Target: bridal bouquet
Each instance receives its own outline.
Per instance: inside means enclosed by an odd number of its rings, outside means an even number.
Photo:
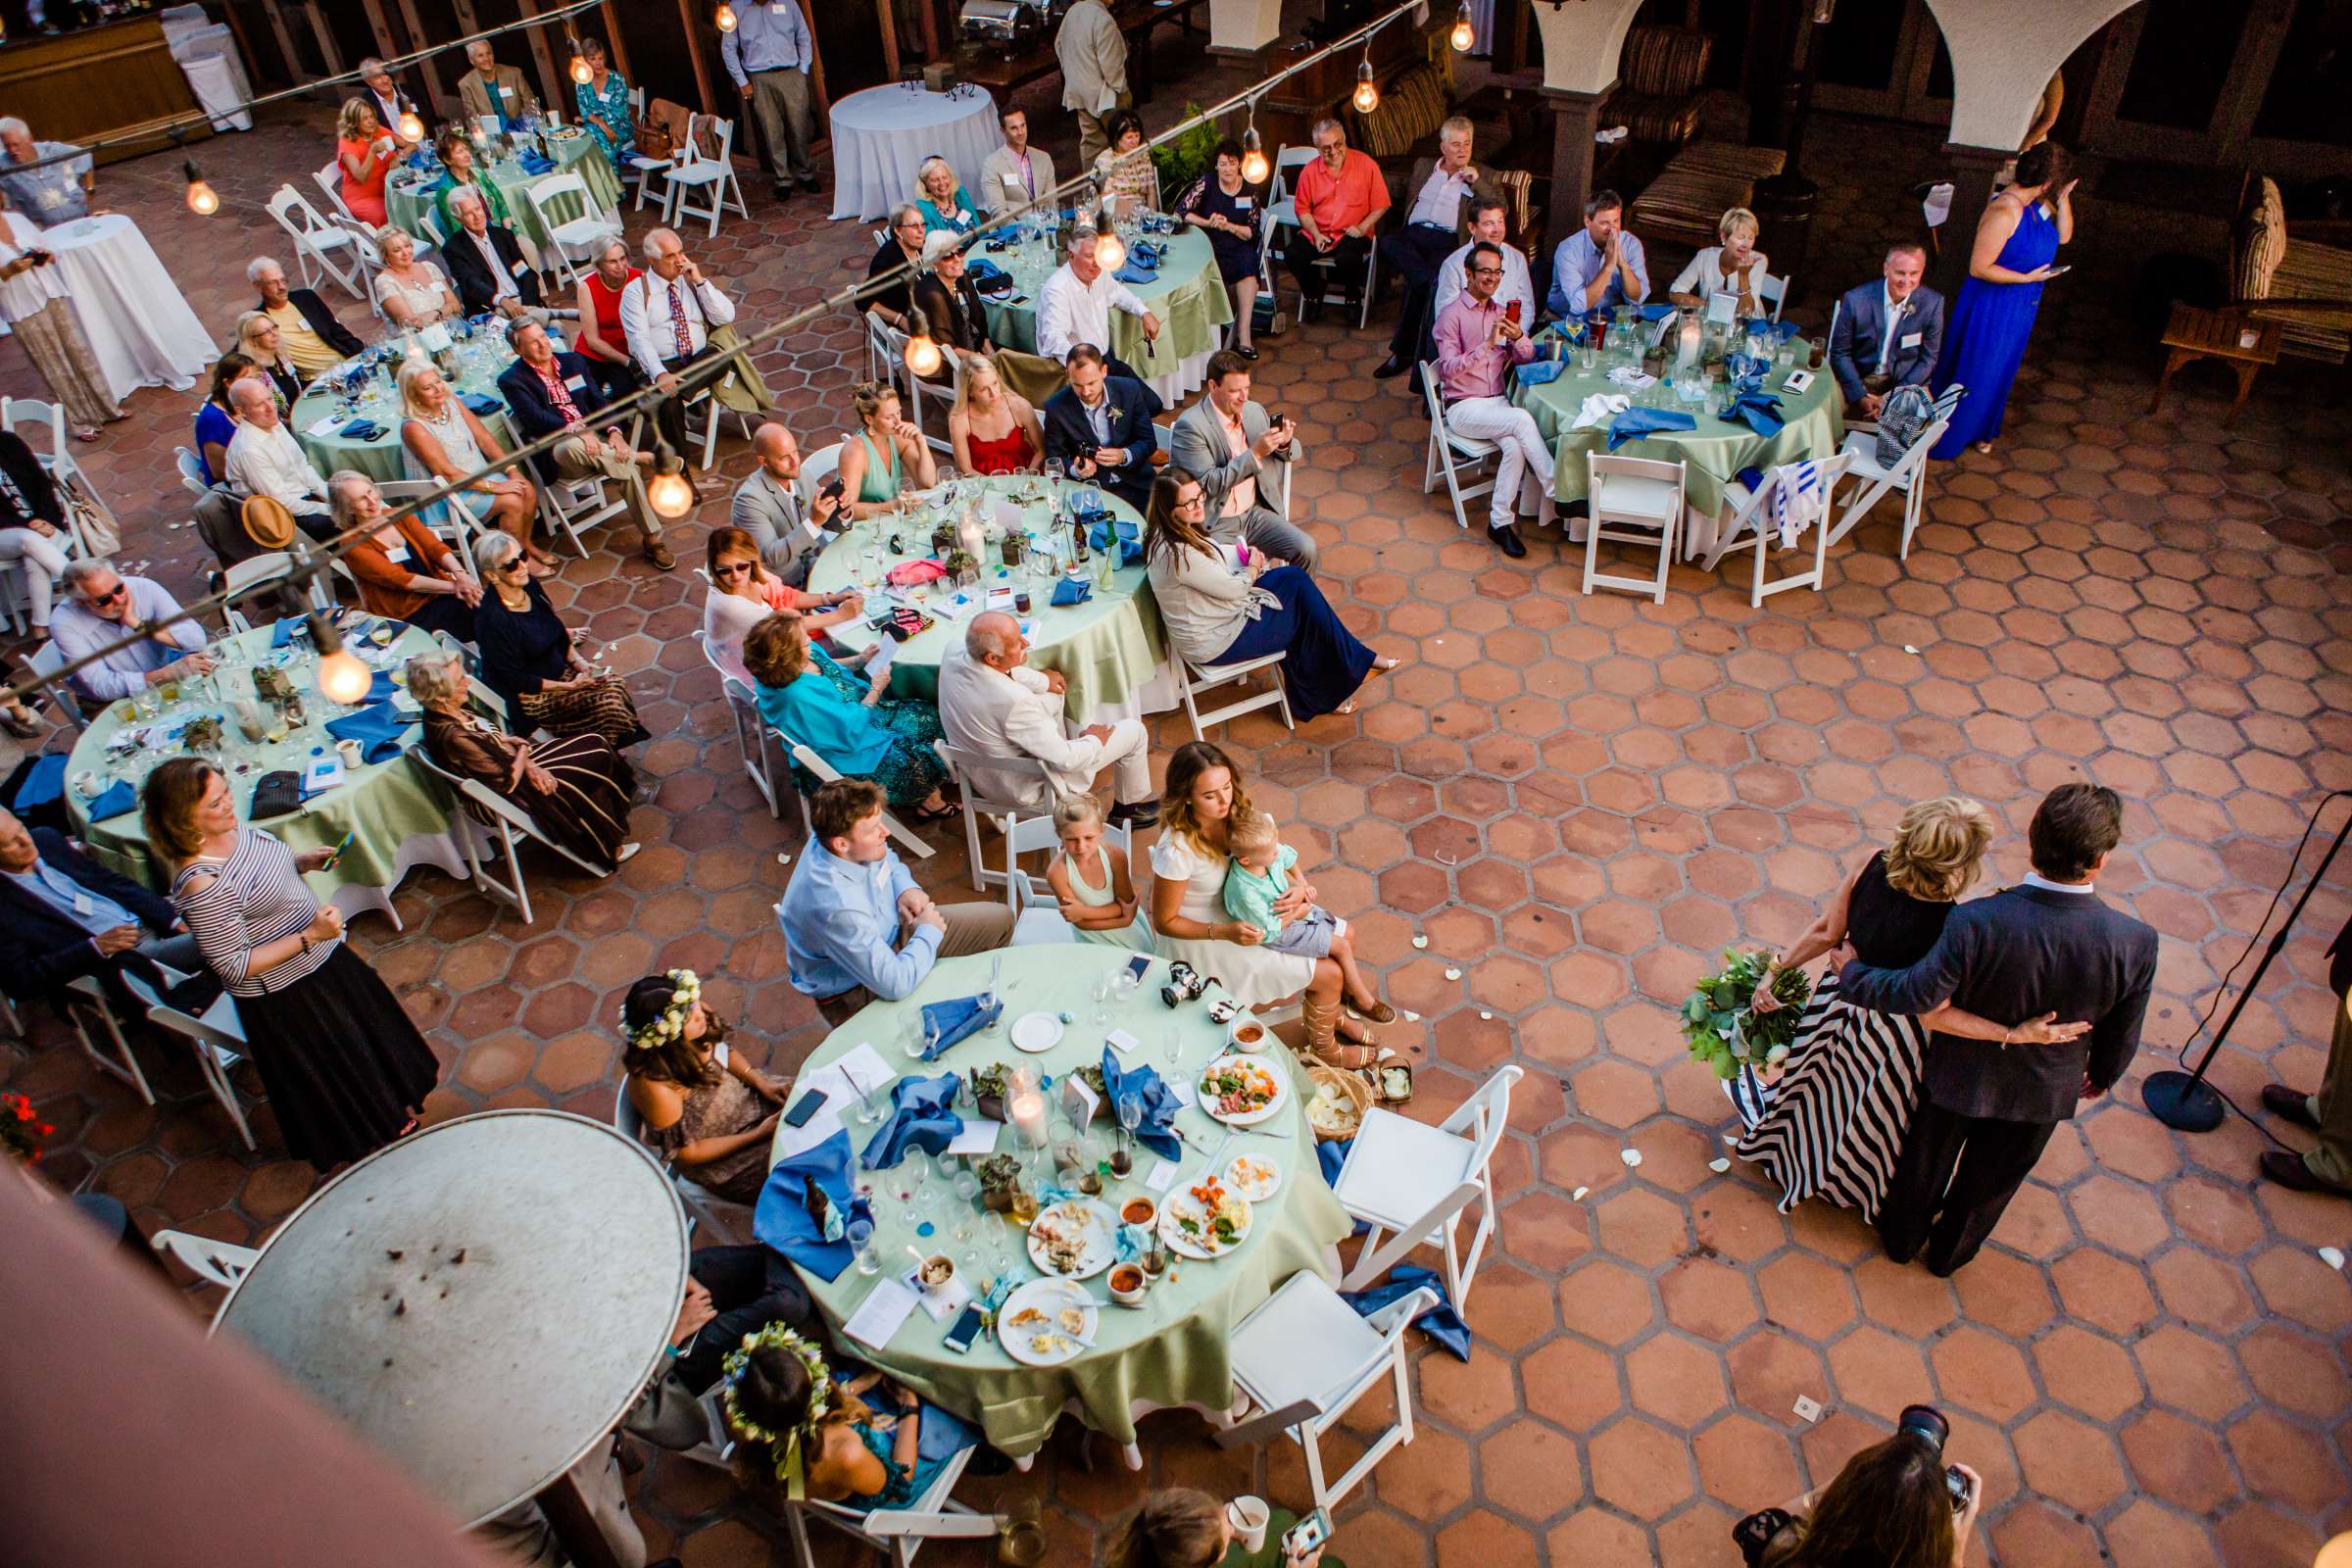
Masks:
[[[1750,1006],[1752,996],[1772,956],[1767,952],[1727,949],[1722,972],[1701,980],[1682,1008],[1684,1032],[1693,1057],[1708,1065],[1720,1080],[1733,1080],[1742,1066],[1753,1067],[1768,1080],[1777,1076],[1788,1054],[1812,983],[1801,969],[1786,969],[1776,973],[1770,990],[1783,1005],[1769,1013],[1755,1013]]]

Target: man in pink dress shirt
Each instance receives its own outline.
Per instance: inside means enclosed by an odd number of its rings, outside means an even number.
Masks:
[[[1496,441],[1501,455],[1490,505],[1490,534],[1499,551],[1515,560],[1527,554],[1515,526],[1514,508],[1536,511],[1539,525],[1554,520],[1553,461],[1531,415],[1512,405],[1505,394],[1510,368],[1534,359],[1534,346],[1525,326],[1494,299],[1504,270],[1498,247],[1480,241],[1467,254],[1465,290],[1439,315],[1435,329],[1436,363],[1447,427],[1458,434]]]

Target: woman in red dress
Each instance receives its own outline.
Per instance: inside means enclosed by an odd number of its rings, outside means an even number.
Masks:
[[[1042,424],[1032,404],[1004,386],[993,363],[977,356],[965,358],[961,391],[948,418],[954,456],[958,472],[983,475],[1033,471],[1043,453]]]
[[[620,300],[625,289],[641,275],[640,270],[630,264],[628,246],[616,235],[599,255],[592,270],[577,283],[575,304],[579,317],[576,350],[592,363],[600,376],[614,384],[635,387],[638,378],[620,322]]]

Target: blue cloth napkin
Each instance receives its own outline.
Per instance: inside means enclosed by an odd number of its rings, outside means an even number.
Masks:
[[[27,773],[15,798],[13,808],[16,812],[24,813],[58,801],[61,797],[68,770],[68,754],[52,753],[39,759]]]
[[[106,820],[122,814],[134,808],[138,803],[136,793],[127,781],[118,780],[88,803],[89,817],[93,822]]]
[[[1523,387],[1538,386],[1548,384],[1562,374],[1567,368],[1567,362],[1559,360],[1544,360],[1539,359],[1517,366],[1514,371],[1518,384]]]
[[[834,1280],[851,1261],[854,1250],[842,1233],[850,1219],[872,1219],[866,1200],[854,1197],[850,1175],[851,1152],[847,1129],[776,1164],[769,1172],[755,1206],[754,1231],[758,1239],[801,1268],[827,1281]],[[811,1211],[809,1194],[812,1188],[822,1192],[836,1225],[821,1225]]]
[[[1337,1188],[1348,1156],[1352,1148],[1352,1138],[1316,1142],[1316,1154],[1325,1185]],[[1359,1236],[1369,1233],[1370,1227],[1365,1221],[1357,1220],[1350,1234]]]
[[[1152,269],[1156,269],[1165,256],[1165,247],[1146,241],[1140,241],[1130,248],[1130,255],[1142,266]]]
[[[1742,318],[1739,325],[1742,335],[1762,336],[1772,342],[1776,348],[1795,335],[1798,330],[1797,323],[1788,321],[1776,322],[1763,318]]]
[[[486,416],[504,412],[504,406],[498,399],[479,393],[467,393],[463,395],[462,400],[468,409],[478,416]]]
[[[962,1129],[962,1118],[952,1108],[960,1081],[955,1073],[946,1073],[934,1078],[907,1077],[898,1080],[892,1091],[893,1109],[859,1157],[864,1169],[884,1169],[897,1165],[910,1147],[937,1155]]]
[[[1654,433],[1694,430],[1696,421],[1692,415],[1676,410],[1656,410],[1637,407],[1629,409],[1617,416],[1608,432],[1608,450],[1614,452],[1623,444]]]
[[[382,438],[388,433],[383,427],[365,417],[356,417],[340,427],[336,434],[344,439],[372,442]]]
[[[1743,486],[1752,494],[1761,489],[1764,479],[1763,471],[1759,466],[1749,466],[1740,469],[1735,476],[1736,482]]]
[[[554,172],[557,167],[552,160],[533,152],[525,152],[520,157],[519,161],[523,169],[528,172],[535,175],[543,175]]]
[[[1082,579],[1063,576],[1056,581],[1051,597],[1051,604],[1055,607],[1069,607],[1084,604],[1091,598],[1092,584]]]
[[[1386,1280],[1360,1291],[1340,1293],[1342,1298],[1366,1317],[1425,1285],[1434,1288],[1438,1303],[1421,1311],[1411,1322],[1462,1362],[1470,1360],[1470,1337],[1465,1323],[1452,1304],[1445,1281],[1431,1270],[1411,1265],[1396,1265]]]
[[[367,706],[385,705],[392,702],[398,690],[389,672],[377,669],[372,675],[369,690],[365,701]]]
[[[1117,280],[1132,285],[1148,284],[1156,280],[1156,269],[1143,266],[1132,260],[1127,265],[1118,270],[1114,275]]]
[[[1124,1094],[1135,1094],[1141,1099],[1142,1116],[1136,1135],[1141,1143],[1164,1159],[1176,1160],[1182,1156],[1182,1146],[1171,1127],[1180,1105],[1176,1097],[1154,1068],[1143,1064],[1130,1071],[1122,1067],[1114,1051],[1105,1045],[1101,1064],[1106,1101],[1116,1113],[1117,1103]]]
[[[1090,549],[1107,549],[1114,523],[1119,541],[1122,566],[1133,566],[1143,564],[1143,548],[1140,526],[1135,522],[1099,512],[1094,514],[1089,532]]]
[[[1781,433],[1785,423],[1778,398],[1757,392],[1742,393],[1737,400],[1731,416],[1744,421],[1760,436],[1771,438]]]
[[[343,717],[329,721],[324,727],[337,740],[349,739],[361,742],[365,760],[369,763],[381,763],[399,756],[405,748],[402,735],[416,720],[404,718],[387,703],[374,703]]]
[[[993,997],[971,996],[923,1004],[921,1011],[922,1023],[936,1028],[937,1044],[925,1054],[923,1059],[932,1060],[972,1034],[992,1024],[1002,1013],[1002,1001]]]
[[[1656,322],[1675,313],[1678,307],[1667,304],[1645,304],[1640,307],[1641,318],[1646,322]]]
[[[295,617],[286,617],[277,621],[272,629],[271,644],[272,649],[284,648],[289,646],[298,623]]]

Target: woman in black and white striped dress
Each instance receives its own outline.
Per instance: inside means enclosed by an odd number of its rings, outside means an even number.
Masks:
[[[370,1152],[409,1131],[439,1073],[437,1060],[383,981],[344,944],[340,914],[318,904],[302,875],[325,867],[331,852],[318,848],[297,855],[266,831],[239,826],[227,777],[206,761],[180,757],[159,766],[145,784],[141,806],[149,842],[173,869],[172,893],[208,962],[234,998],[248,1045],[290,1152],[323,1169]]]
[[[1921,1018],[1878,1012],[1838,1000],[1837,972],[1826,972],[1805,1006],[1783,1076],[1768,1089],[1747,1070],[1729,1088],[1747,1127],[1735,1152],[1759,1164],[1782,1189],[1781,1211],[1818,1195],[1874,1220],[1916,1106],[1922,1060],[1932,1033],[2028,1046],[2069,1040],[2088,1029],[2085,1023],[2054,1024],[2054,1014],[2006,1027],[1946,1004]],[[1994,824],[1987,810],[1969,799],[1948,796],[1915,805],[1906,811],[1890,844],[1851,875],[1820,918],[1766,973],[1751,1002],[1759,1012],[1775,1009],[1769,989],[1774,971],[1802,965],[1847,942],[1872,966],[1907,968],[1934,949],[1955,901],[1976,881]]]

